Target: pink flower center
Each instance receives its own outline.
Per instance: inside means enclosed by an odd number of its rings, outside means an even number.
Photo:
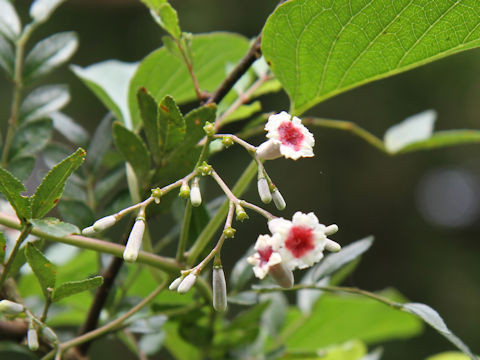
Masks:
[[[301,129],[297,127],[290,121],[284,121],[278,128],[279,133],[282,144],[288,146],[292,147],[295,151],[299,151],[301,147],[301,144],[304,138],[304,134],[302,133]]]
[[[295,258],[299,258],[303,256],[307,253],[315,248],[313,232],[312,228],[300,226],[292,226],[285,242],[285,246],[292,254]]]
[[[273,252],[273,250],[271,246],[268,246],[268,247],[261,249],[257,250],[259,255],[260,255],[260,266],[263,266],[268,263],[269,260]]]

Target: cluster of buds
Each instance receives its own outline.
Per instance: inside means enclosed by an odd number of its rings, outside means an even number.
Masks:
[[[305,214],[297,211],[293,216],[292,221],[281,218],[276,218],[269,221],[268,225],[271,235],[260,235],[257,240],[255,247],[256,252],[246,260],[253,265],[253,270],[257,278],[264,279],[268,273],[283,287],[291,287],[293,284],[293,275],[292,270],[297,269],[304,269],[313,265],[322,259],[324,249],[331,251],[339,251],[341,248],[339,244],[327,238],[328,235],[331,235],[338,231],[337,225],[326,226],[320,223],[317,217],[312,213]]]
[[[169,290],[174,291],[176,290],[179,293],[183,294],[187,292],[193,287],[196,282],[198,275],[197,271],[196,270],[192,270],[187,275],[186,273],[181,276],[177,278],[170,284],[169,289]]]

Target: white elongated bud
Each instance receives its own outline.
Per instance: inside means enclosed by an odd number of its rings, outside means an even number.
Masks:
[[[260,177],[257,182],[258,192],[262,202],[266,204],[270,203],[272,199],[272,195],[270,191],[268,183],[265,177]]]
[[[177,291],[182,294],[188,292],[195,283],[197,278],[197,276],[196,274],[192,272],[183,279],[178,286]]]
[[[327,236],[329,235],[336,234],[334,233],[338,232],[338,226],[336,224],[332,224],[332,225],[327,226],[324,231]]]
[[[29,349],[33,351],[35,351],[39,349],[38,337],[36,329],[32,328],[30,328],[27,333],[27,344]]]
[[[42,329],[42,336],[49,341],[49,342],[54,343],[58,342],[58,338],[54,331],[50,328],[50,327],[46,326]]]
[[[280,151],[280,144],[275,142],[271,139],[264,142],[260,145],[257,148],[256,152],[257,158],[265,160],[271,160],[276,159],[282,156],[282,155]]]
[[[22,313],[24,310],[24,306],[15,302],[8,300],[3,300],[1,301],[0,302],[0,313],[4,313],[10,315],[16,315]]]
[[[199,185],[198,180],[198,178],[195,178],[192,184],[192,186],[190,192],[190,199],[192,206],[197,207],[201,205],[202,201],[202,199]]]
[[[337,252],[341,250],[341,246],[337,243],[336,242],[326,238],[325,249],[331,252]]]
[[[282,195],[277,188],[275,188],[272,193],[272,198],[277,209],[280,210],[284,210],[286,207],[286,203]]]
[[[82,234],[86,236],[91,236],[96,234],[96,231],[95,231],[93,226],[88,226],[90,227],[85,228],[82,230]]]
[[[216,311],[221,312],[226,311],[227,307],[227,297],[226,282],[224,272],[221,267],[214,267],[213,272],[212,278],[213,300],[213,307]]]
[[[124,260],[128,262],[135,262],[138,256],[142,243],[145,227],[145,219],[142,217],[138,217],[133,227],[128,239],[123,255]]]
[[[112,226],[117,222],[117,218],[113,215],[109,215],[98,220],[93,224],[93,230],[97,232],[100,232]]]
[[[184,277],[181,276],[172,281],[172,282],[169,286],[169,290],[173,291],[177,289],[182,281],[183,281]]]
[[[269,269],[269,273],[271,276],[281,287],[286,288],[290,288],[293,286],[294,282],[294,278],[292,270],[289,269],[281,263],[274,265]]]

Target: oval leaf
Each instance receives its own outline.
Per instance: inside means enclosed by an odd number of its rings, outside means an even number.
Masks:
[[[34,273],[38,280],[40,284],[45,297],[48,298],[51,296],[51,290],[55,289],[56,275],[56,267],[36,248],[34,244],[30,242],[26,244],[25,250],[25,254],[27,261]]]
[[[86,291],[97,288],[103,284],[103,276],[97,276],[95,277],[79,281],[73,281],[64,283],[58,286],[53,293],[52,301],[56,302],[66,297],[74,295],[81,292]]]
[[[0,34],[2,34],[7,38],[13,41],[17,38],[20,33],[21,27],[20,20],[16,11],[12,4],[7,0],[0,0]]]
[[[47,85],[35,89],[25,98],[20,107],[19,117],[21,121],[33,121],[47,116],[51,113],[59,110],[65,106],[70,100],[70,94],[66,85]]]
[[[27,56],[25,60],[25,64],[23,74],[25,83],[30,83],[60,66],[69,60],[78,47],[78,36],[73,32],[62,32],[51,36],[38,42],[32,50]]]
[[[0,68],[3,68],[6,73],[8,77],[13,78],[14,76],[14,52],[11,44],[0,34]]]
[[[83,146],[87,144],[89,140],[89,135],[87,131],[83,127],[77,123],[70,117],[62,113],[58,112],[50,113],[50,118],[52,119],[54,128],[59,132],[67,139],[72,143],[76,145]]]
[[[76,152],[66,158],[51,169],[43,179],[32,198],[32,214],[33,218],[41,218],[49,212],[58,202],[63,192],[67,178],[84,162],[86,151],[80,147]]]
[[[0,167],[0,191],[5,197],[9,202],[14,209],[16,213],[19,218],[31,218],[31,208],[30,199],[19,194],[27,190],[25,188],[20,180],[19,180],[8,171]]]
[[[267,22],[263,31],[262,50],[274,73],[283,85],[291,100],[291,112],[299,115],[321,101],[347,90],[378,79],[383,78],[480,45],[480,1],[426,0],[373,0],[369,2],[345,0],[291,0],[279,6]]]
[[[30,8],[29,13],[33,20],[38,23],[42,23],[46,21],[52,14],[56,9],[64,0],[35,0],[32,4]]]
[[[12,142],[12,152],[9,154],[12,160],[29,156],[34,156],[47,145],[51,137],[53,127],[51,119],[45,118],[47,119],[40,119],[35,121],[24,123],[18,128],[16,133]]]

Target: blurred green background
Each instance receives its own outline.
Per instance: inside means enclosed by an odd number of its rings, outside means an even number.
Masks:
[[[284,195],[288,205],[282,216],[289,217],[296,211],[314,211],[322,223],[338,223],[341,231],[332,238],[344,245],[370,234],[376,238],[373,248],[365,255],[357,271],[347,279],[347,284],[374,291],[393,285],[411,300],[429,304],[441,314],[450,328],[476,352],[480,354],[480,263],[479,259],[480,211],[480,145],[461,146],[389,157],[348,133],[336,130],[314,128],[316,158],[297,161],[276,160],[265,164],[270,175]],[[387,128],[409,116],[427,109],[435,109],[438,114],[436,130],[468,128],[480,129],[480,49],[448,58],[392,78],[372,83],[322,103],[306,114],[352,121],[381,137]],[[74,30],[79,34],[80,46],[71,63],[83,66],[108,59],[117,59],[130,62],[137,61],[161,45],[162,32],[150,17],[145,7],[137,0],[70,0],[59,9],[50,22],[39,29],[31,43],[57,31]],[[237,32],[251,38],[258,33],[278,1],[232,0],[171,0],[178,12],[183,30],[196,33],[220,30]],[[72,99],[65,112],[91,131],[107,111],[66,66],[45,79],[49,83],[69,83]],[[385,344],[384,359],[422,359],[431,354],[453,349],[447,340],[427,328],[422,337]],[[251,215],[251,221],[239,225],[235,240],[227,243],[223,253],[233,263],[254,241],[258,234],[267,232],[265,220]],[[214,158],[213,163],[229,184],[233,183],[250,159],[241,150],[233,148]],[[288,98],[284,92],[264,97],[264,111],[289,110]],[[0,116],[7,120],[11,94],[10,84],[3,78],[0,84]],[[20,14],[26,15],[30,1],[16,1]],[[245,198],[258,202],[257,190],[252,186]],[[218,193],[214,185],[209,182],[206,193],[213,197]],[[253,144],[260,144],[262,137],[252,139]],[[113,348],[109,348],[109,357],[113,358]],[[3,132],[7,121],[2,121]]]

